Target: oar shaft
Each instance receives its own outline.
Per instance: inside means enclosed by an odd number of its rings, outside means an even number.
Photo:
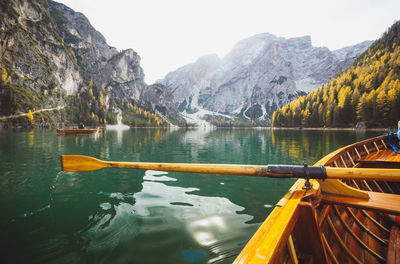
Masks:
[[[349,179],[372,180],[380,180],[389,181],[400,182],[400,169],[390,169],[368,168],[345,168],[329,167],[325,167],[327,174],[328,179]]]
[[[400,181],[400,170],[398,169],[355,168],[345,168],[314,166],[308,166],[306,169],[304,166],[288,165],[271,165],[267,166],[253,165],[212,164],[161,163],[141,162],[105,162],[107,167],[120,168],[140,169],[164,171],[170,171],[196,173],[209,174],[239,175],[248,176],[274,177],[283,178],[305,178],[309,177],[311,179],[349,179],[372,180]]]
[[[166,163],[144,162],[127,162],[105,161],[97,159],[92,157],[79,155],[63,155],[61,157],[62,171],[90,171],[99,170],[105,168],[117,168],[140,169],[146,170],[169,171],[184,172],[208,174],[240,175],[247,176],[273,177],[288,178],[292,177],[297,178],[306,178],[304,177],[323,179],[327,177],[323,166],[319,167],[313,166],[298,166],[276,165],[263,166],[259,165],[247,165],[225,164],[206,164],[184,163]]]
[[[106,167],[119,168],[139,169],[150,170],[164,171],[187,172],[193,173],[212,174],[236,175],[251,176],[267,176],[267,166],[238,165],[226,164],[200,164],[192,163],[188,164],[182,163],[163,163],[141,162],[114,162],[104,162]]]
[[[144,162],[126,162],[104,161],[89,156],[73,155],[63,155],[61,159],[63,171],[91,171],[106,168],[122,168],[165,171],[188,172],[192,173],[213,174],[238,175],[251,176],[289,178],[330,179],[349,179],[378,180],[393,181],[400,182],[400,169],[355,168],[344,168],[317,166],[275,165],[262,166],[260,165],[246,165],[224,164],[204,164],[182,163],[166,163]]]

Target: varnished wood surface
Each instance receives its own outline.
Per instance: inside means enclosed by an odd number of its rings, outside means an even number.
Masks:
[[[396,153],[391,149],[384,149],[386,150],[381,150],[370,154],[358,160],[363,161],[383,161],[396,162],[400,162],[400,155]]]
[[[346,196],[335,194],[324,194],[322,198],[324,202],[343,205],[346,206],[365,209],[377,211],[391,214],[400,215],[400,197],[399,195],[383,193],[373,192],[367,192],[369,197],[368,199],[353,197]]]
[[[397,225],[393,225],[390,234],[390,239],[388,251],[387,264],[395,264],[400,263],[400,230],[398,226]]]
[[[315,166],[323,165],[342,168],[330,170],[336,173],[335,177],[342,179],[345,175],[339,175],[343,169],[356,170],[362,174],[367,172],[376,177],[376,179],[351,179],[354,175],[350,176],[346,182],[350,182],[357,188],[353,188],[338,180],[332,180],[319,181],[322,193],[322,200],[311,198],[311,202],[320,213],[316,214],[315,224],[311,226],[309,210],[299,210],[306,196],[306,192],[301,190],[304,181],[297,181],[296,191],[286,195],[262,225],[237,258],[234,263],[293,263],[294,256],[299,259],[299,264],[306,260],[315,263],[375,263],[389,261],[388,248],[387,222],[383,217],[383,213],[400,214],[400,196],[393,194],[372,192],[372,188],[379,191],[392,191],[386,181],[379,181],[380,186],[376,180],[381,180],[389,173],[397,174],[400,170],[385,170],[384,174],[382,170],[365,169],[369,168],[381,168],[382,166],[371,167],[363,164],[378,161],[384,164],[386,168],[395,168],[400,161],[400,155],[394,155],[387,143],[387,137],[381,136],[375,138],[356,143],[333,152],[322,158]],[[308,230],[309,234],[306,239],[315,250],[310,251],[307,247],[299,246],[299,240],[307,235],[298,230]],[[318,251],[315,243],[319,243],[322,247]],[[395,176],[391,180],[398,182],[400,179]],[[286,248],[295,249],[297,252],[291,252]],[[365,188],[369,191],[356,189],[359,187]],[[392,255],[399,251],[392,251]],[[351,210],[358,212],[353,214]],[[302,192],[304,197],[299,196]],[[338,214],[339,209],[342,213]]]
[[[233,262],[238,264],[249,263],[259,264],[264,263],[281,263],[281,255],[285,253],[287,241],[296,223],[300,213],[299,204],[304,195],[312,193],[319,189],[319,185],[317,181],[313,181],[313,185],[315,189],[307,191],[303,190],[301,184],[294,190],[290,197],[282,207],[279,206],[274,208],[274,209],[250,240],[245,247]],[[304,183],[304,180],[298,180],[298,182]]]
[[[62,169],[64,171],[91,171],[106,168],[116,168],[139,169],[163,171],[189,172],[193,173],[216,174],[233,175],[256,176],[266,176],[268,173],[268,166],[248,165],[222,164],[217,164],[175,163],[140,162],[128,162],[106,161],[100,160],[89,156],[79,155],[61,155]],[[288,176],[282,175],[286,177]]]

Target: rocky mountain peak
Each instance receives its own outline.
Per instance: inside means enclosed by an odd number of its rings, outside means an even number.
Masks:
[[[300,51],[305,51],[305,50],[313,48],[311,38],[312,37],[308,35],[306,36],[299,37],[293,38],[289,38],[287,41],[288,48],[289,50]]]
[[[310,35],[287,39],[267,33],[262,33],[239,41],[229,53],[218,63],[203,64],[200,71],[197,63],[186,65],[169,74],[161,81],[172,94],[180,105],[180,110],[192,112],[202,108],[208,111],[251,119],[269,119],[272,113],[276,108],[281,107],[297,97],[321,86],[350,65],[357,55],[361,54],[368,47],[371,42],[362,43],[333,52],[324,47],[313,47]]]
[[[7,81],[0,89],[1,98],[0,105],[6,106],[10,104],[11,90],[17,90],[21,94],[19,98],[24,98],[22,94],[30,94],[33,102],[45,101],[46,105],[54,107],[67,104],[66,97],[87,91],[92,84],[107,91],[106,107],[110,109],[123,100],[132,100],[139,104],[140,97],[146,85],[144,81],[144,74],[140,64],[140,57],[134,50],[130,49],[119,52],[113,47],[108,45],[103,35],[94,28],[83,14],[75,11],[65,5],[50,0],[36,1],[11,0],[1,3],[0,8],[1,14],[0,25],[2,29],[0,33],[0,70]],[[0,110],[5,113],[17,111],[25,112],[38,106],[17,99],[18,102],[10,107],[4,107]]]

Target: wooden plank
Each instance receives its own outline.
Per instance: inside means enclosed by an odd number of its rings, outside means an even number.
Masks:
[[[369,156],[370,153],[368,149],[365,144],[363,146]]]
[[[358,162],[361,166],[363,168],[399,168],[400,170],[400,162],[394,161],[375,160],[358,160],[355,162]]]
[[[356,189],[361,189],[357,183],[353,178],[351,181],[353,183],[354,187],[358,188]]]
[[[290,234],[288,241],[288,250],[290,254],[291,260],[293,264],[297,264],[299,263],[298,260],[294,245],[293,240],[291,235]]]
[[[388,245],[384,246],[371,237],[366,233],[365,234],[364,232],[362,237],[364,242],[368,245],[368,247],[372,249],[376,252],[378,252],[386,258],[387,256],[387,246]],[[387,234],[379,230],[379,228],[375,223],[375,222],[370,221],[370,218],[364,218],[364,217],[363,213],[359,211],[360,214],[358,216],[361,218],[368,229],[382,237],[386,238]],[[376,263],[376,259],[372,255],[368,254],[364,254],[364,263]],[[368,211],[368,213],[372,219],[382,220],[382,214],[374,212],[375,211]],[[362,210],[360,211],[364,211],[366,210]]]
[[[333,161],[334,167],[339,167],[337,163],[337,160],[335,160]]]
[[[319,227],[321,227],[325,220],[331,209],[331,205],[329,204],[325,204],[321,210],[319,215],[318,218],[318,223]]]
[[[378,152],[380,150],[375,141],[373,143],[377,150]]]
[[[322,192],[324,195],[330,193],[335,194],[339,194],[352,197],[357,197],[363,199],[369,199],[369,196],[367,192],[362,190],[357,189],[349,186],[338,180],[324,180],[326,181],[321,181],[319,182],[321,187]]]
[[[373,180],[372,182],[373,182],[375,186],[379,191],[380,192],[385,192],[383,190],[377,181]]]
[[[337,194],[324,193],[322,197],[323,201],[329,203],[338,204],[346,206],[373,210],[386,213],[400,215],[400,196],[398,195],[383,193],[371,192],[367,192],[369,196],[369,199],[353,197],[345,196]]]
[[[344,207],[348,215],[350,215],[358,225],[359,226],[365,231],[372,237],[380,243],[385,246],[389,245],[388,244],[388,241],[384,239],[383,239],[370,230],[370,229],[359,220],[352,210],[347,207]]]
[[[389,191],[390,193],[394,193],[394,192],[390,186],[386,181],[383,181],[385,185]]]
[[[383,145],[386,150],[387,148],[387,147],[384,141],[383,140],[382,138],[381,140],[380,140]]]
[[[399,242],[400,232],[398,228],[397,241],[395,250],[396,252],[396,262],[399,263],[400,261],[400,240]]]
[[[394,264],[399,263],[400,259],[400,231],[398,226],[397,225],[393,225],[391,229],[390,236],[388,251],[387,256],[387,263],[390,264]]]
[[[285,248],[288,238],[290,235],[299,216],[298,204],[306,191],[300,189],[294,192],[293,194],[283,207],[275,207],[264,223],[260,227],[237,257],[234,262],[238,264],[247,263],[252,263],[256,264],[260,263],[274,263],[279,259],[280,255],[286,252]]]
[[[341,157],[340,155],[340,159],[345,168],[347,168],[348,167],[345,162],[342,155]]]
[[[350,250],[343,241],[342,239],[336,230],[334,225],[330,217],[328,215],[327,221],[328,225],[332,231],[333,234],[340,246],[354,262],[358,264],[362,264],[362,263]]]
[[[366,180],[362,180],[363,183],[366,187],[368,191],[373,191],[371,187],[369,185]]]
[[[364,148],[366,153],[371,154],[365,145],[370,143],[374,141],[382,140],[386,140],[388,136],[386,135],[382,135],[384,136],[381,136],[359,142],[352,144],[353,145],[346,146],[331,153],[319,160],[315,165],[329,165],[341,155],[345,152],[358,147],[363,148]]]
[[[313,259],[313,263],[328,263],[328,256],[324,247],[322,238],[321,234],[321,230],[318,224],[316,211],[312,204],[308,202],[300,202],[299,206],[300,210],[300,217],[293,231],[293,235],[297,242],[297,246],[299,251],[303,254],[309,255]]]
[[[354,149],[359,159],[361,159],[361,156],[358,151],[356,147]]]
[[[349,152],[347,152],[347,156],[348,156],[354,168],[355,164],[356,165],[354,161]]]
[[[379,224],[378,220],[371,216],[370,212],[367,211],[363,209],[360,210],[363,215],[371,222],[380,229],[388,233],[390,233],[390,231],[384,226],[380,223]]]
[[[360,160],[375,161],[373,160],[382,161],[400,161],[400,160],[397,154],[391,149],[384,149],[367,155],[359,159]]]
[[[339,212],[336,206],[334,205],[333,207],[334,211],[338,217],[343,227],[344,227],[348,234],[350,234],[353,239],[358,243],[358,246],[364,249],[369,253],[372,254],[375,258],[381,262],[385,262],[387,260],[382,256],[380,255],[369,247],[355,234],[350,226],[344,221]]]
[[[339,263],[331,248],[331,247],[328,242],[324,234],[322,234],[322,236],[324,243],[326,249],[330,258],[334,264],[339,264]]]

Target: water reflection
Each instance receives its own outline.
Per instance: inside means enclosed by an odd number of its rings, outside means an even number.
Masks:
[[[34,131],[30,131],[29,134],[29,147],[32,148],[34,144]]]
[[[271,142],[273,147],[291,158],[297,163],[301,163],[304,161],[310,164],[314,163],[324,156],[339,148],[358,141],[381,134],[381,131],[354,131],[350,130],[346,131],[306,130],[271,130]]]
[[[189,223],[187,228],[194,238],[200,245],[205,246],[210,246],[217,242],[216,234],[227,232],[228,228],[226,222],[222,217],[214,215],[201,219]]]
[[[244,215],[237,216],[235,212],[244,210],[243,208],[232,203],[228,199],[220,197],[206,197],[193,194],[196,188],[186,188],[166,185],[162,182],[175,180],[165,172],[146,171],[141,190],[132,194],[112,193],[107,196],[102,193],[102,197],[98,202],[98,210],[88,217],[88,225],[79,232],[81,237],[85,243],[85,254],[96,255],[95,261],[99,256],[104,261],[115,261],[116,252],[125,248],[129,244],[136,245],[141,251],[125,252],[124,256],[136,259],[148,259],[147,253],[156,251],[163,256],[163,263],[179,263],[195,256],[202,258],[207,256],[214,258],[223,258],[231,255],[235,247],[230,246],[228,241],[238,238],[238,233],[228,231],[243,223],[250,220],[252,216]],[[198,248],[194,253],[187,250],[194,248]],[[114,202],[110,202],[110,198],[114,198]]]
[[[288,180],[218,175],[210,175],[119,169],[107,169],[91,172],[69,173],[61,172],[59,156],[63,154],[78,154],[94,156],[106,160],[246,164],[299,164],[304,160],[311,164],[335,149],[359,140],[381,134],[381,132],[271,130],[228,130],[220,129],[208,131],[195,130],[134,129],[124,131],[120,137],[116,131],[107,131],[101,136],[57,136],[56,131],[10,132],[0,132],[0,209],[2,213],[0,220],[0,246],[8,250],[0,257],[0,262],[23,263],[28,259],[35,263],[51,262],[82,263],[230,263],[294,181]]]

